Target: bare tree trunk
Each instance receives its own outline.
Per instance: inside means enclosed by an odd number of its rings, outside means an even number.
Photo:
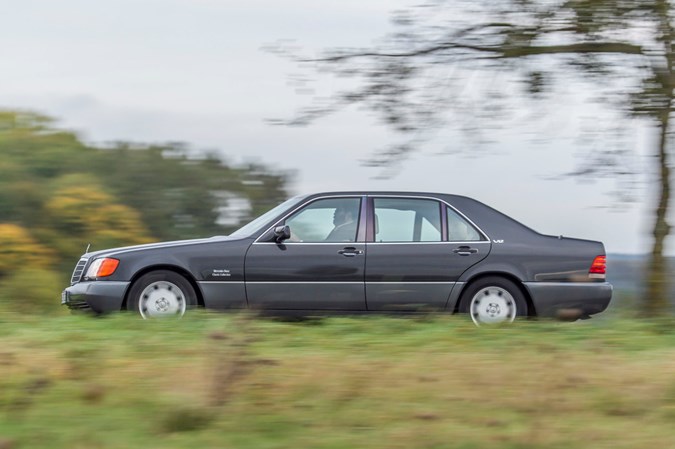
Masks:
[[[669,273],[664,254],[664,242],[670,231],[670,226],[667,221],[670,192],[670,170],[668,164],[668,141],[670,108],[661,114],[659,121],[660,136],[658,152],[659,172],[659,201],[656,209],[654,226],[652,233],[654,239],[651,256],[647,269],[647,283],[644,300],[644,313],[649,316],[658,316],[668,310],[669,303],[668,299],[669,291]]]
[[[669,205],[670,189],[670,170],[668,161],[669,121],[674,98],[673,87],[673,75],[675,51],[673,40],[675,36],[670,18],[670,0],[660,0],[656,4],[660,18],[660,30],[665,59],[665,71],[655,73],[667,101],[666,107],[656,116],[659,126],[659,144],[657,156],[659,167],[659,197],[652,234],[654,239],[652,249],[651,257],[647,267],[647,282],[644,300],[644,314],[653,317],[667,313],[669,308],[669,272],[664,253],[665,240],[670,232],[670,226],[667,221]]]

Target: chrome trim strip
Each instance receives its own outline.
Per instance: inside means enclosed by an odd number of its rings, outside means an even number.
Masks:
[[[399,281],[395,282],[385,281],[366,281],[367,284],[413,284],[417,285],[434,284],[434,285],[439,284],[443,284],[454,285],[458,282],[450,281]]]
[[[411,242],[284,242],[283,245],[334,245],[345,246],[370,245],[374,244],[381,245],[406,245],[415,244],[417,245],[422,244],[426,245],[435,244],[472,244],[481,243],[490,244],[490,242],[486,240],[480,240],[478,241],[433,241]],[[275,242],[257,242],[253,244],[264,245],[279,245]]]
[[[197,281],[198,284],[243,284],[246,282],[244,281]]]
[[[246,281],[245,284],[364,284],[362,283],[371,284],[395,284],[399,285],[404,284],[421,284],[419,285],[428,284],[460,284],[460,282],[446,281],[398,281],[394,282],[386,281]],[[227,281],[212,281],[215,283],[227,283]],[[205,283],[210,281],[201,281]]]
[[[288,242],[284,241],[283,244],[286,245],[337,245],[345,247],[348,246],[365,245],[367,242]],[[261,245],[266,244],[279,245],[275,242],[254,242],[254,244],[259,244]]]
[[[246,284],[364,284],[364,281],[246,281]]]
[[[336,244],[363,243],[396,244],[415,243],[413,244],[428,243],[467,243],[484,242],[491,243],[491,239],[483,230],[464,214],[446,201],[440,198],[428,196],[412,195],[395,195],[387,194],[368,193],[364,194],[329,195],[315,198],[308,202],[300,205],[286,214],[263,232],[260,235],[252,244],[278,244],[275,242],[258,242],[259,239],[282,221],[303,207],[319,199],[342,198],[360,198],[362,199],[371,197],[374,198],[408,198],[434,200],[444,204],[450,208],[476,228],[485,240],[473,241],[434,242],[344,242]],[[328,242],[324,243],[320,242],[287,242],[286,244],[316,244],[320,245],[335,244],[332,242]]]
[[[556,282],[544,281],[526,281],[522,284],[527,286],[531,285],[536,286],[558,286],[581,287],[581,286],[588,287],[603,287],[608,285],[613,286],[607,282],[570,282],[560,281]]]
[[[415,245],[424,244],[428,245],[431,244],[470,244],[483,243],[490,244],[490,241],[481,240],[479,241],[441,241],[435,242],[437,241],[431,242],[367,242],[366,245],[370,245],[374,244],[381,245],[402,245],[417,244]]]

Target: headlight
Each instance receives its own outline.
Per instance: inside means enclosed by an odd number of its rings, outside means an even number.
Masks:
[[[85,278],[90,279],[105,277],[112,275],[115,271],[119,264],[119,260],[112,258],[101,258],[95,260],[90,266],[87,271]]]

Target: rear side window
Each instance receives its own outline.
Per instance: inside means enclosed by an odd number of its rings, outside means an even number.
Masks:
[[[448,241],[478,241],[483,240],[480,234],[470,223],[451,208],[447,206],[448,236]]]
[[[399,198],[374,198],[375,224],[375,242],[441,242],[441,212],[440,203],[434,200]]]

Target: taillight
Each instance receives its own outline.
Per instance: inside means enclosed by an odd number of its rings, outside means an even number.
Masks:
[[[594,261],[593,261],[589,270],[589,277],[594,278],[605,279],[606,273],[606,255],[602,255],[595,257]]]

